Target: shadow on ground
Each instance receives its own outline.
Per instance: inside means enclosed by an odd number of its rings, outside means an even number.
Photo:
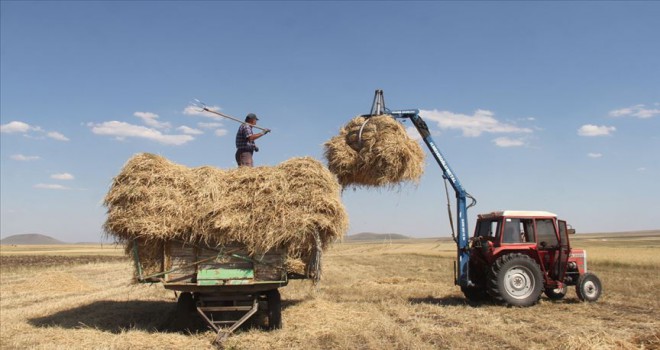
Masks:
[[[58,327],[70,329],[91,328],[117,334],[130,329],[151,332],[171,332],[192,333],[203,332],[209,329],[200,316],[193,312],[189,316],[189,322],[185,322],[186,327],[181,327],[181,322],[177,322],[181,314],[176,313],[176,301],[111,301],[100,301],[70,309],[57,312],[51,315],[36,318],[28,319],[28,323],[37,327]],[[282,309],[298,304],[302,300],[282,300]],[[240,328],[248,328],[257,326],[253,321]]]
[[[465,298],[454,296],[434,298],[434,297],[429,296],[422,298],[408,298],[409,302],[413,304],[430,304],[444,306],[462,306],[467,305],[473,307],[478,307],[496,305],[504,306],[500,303],[497,303],[490,298],[479,301],[470,301]],[[543,298],[539,301],[557,304],[577,304],[582,303],[577,299],[566,298],[561,300],[552,300],[547,298]]]
[[[451,296],[434,298],[434,297],[429,296],[422,298],[410,298],[408,299],[411,304],[430,304],[444,306],[462,306],[466,305],[475,306],[479,306],[481,303],[474,303],[468,302],[468,300],[464,298],[460,297]]]
[[[152,332],[158,331],[169,321],[169,317],[177,302],[161,301],[138,301],[98,301],[85,305],[57,312],[53,314],[27,320],[31,325],[39,327],[86,328],[93,328],[112,333],[119,333],[128,329],[134,329]]]

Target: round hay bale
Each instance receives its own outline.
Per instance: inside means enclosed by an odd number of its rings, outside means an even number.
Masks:
[[[401,124],[390,115],[382,115],[367,118],[360,116],[353,118],[350,122],[340,129],[340,133],[324,144],[325,150],[324,154],[327,161],[329,170],[337,176],[339,183],[343,186],[360,186],[375,187],[396,185],[402,182],[410,182],[417,183],[423,174],[425,158],[424,153],[419,143],[409,137]]]

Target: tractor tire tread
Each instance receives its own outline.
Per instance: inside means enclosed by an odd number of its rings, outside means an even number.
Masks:
[[[493,300],[499,303],[512,305],[515,306],[530,306],[535,304],[540,300],[543,290],[543,285],[544,283],[541,270],[538,264],[531,258],[527,255],[520,253],[510,253],[499,257],[491,266],[488,271],[487,284],[487,292]],[[522,304],[515,304],[507,300],[502,294],[499,284],[499,277],[505,267],[511,262],[516,260],[527,263],[534,271],[536,281],[534,294],[533,298],[530,302],[526,302]]]

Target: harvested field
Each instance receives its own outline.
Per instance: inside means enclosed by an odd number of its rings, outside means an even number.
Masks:
[[[555,302],[543,297],[538,305],[528,308],[510,308],[489,303],[469,304],[453,284],[452,261],[455,253],[453,242],[424,239],[334,244],[324,257],[324,280],[316,288],[308,281],[293,281],[282,290],[284,327],[279,331],[267,331],[256,328],[243,329],[228,339],[225,345],[231,349],[463,349],[486,348],[531,349],[660,349],[660,233],[646,238],[602,240],[576,236],[572,245],[589,250],[590,269],[598,274],[604,285],[604,295],[594,304],[580,303],[572,289],[564,300]],[[5,349],[43,348],[104,349],[128,348],[152,349],[212,349],[213,333],[202,328],[194,334],[179,333],[170,327],[169,315],[174,310],[175,296],[160,285],[133,285],[131,261],[124,260],[47,266],[37,264],[20,270],[5,269],[4,259],[0,283],[0,348]]]
[[[125,262],[127,257],[121,256],[85,255],[75,256],[40,255],[6,255],[0,256],[0,265],[3,272],[26,268],[33,268],[59,266],[68,266],[84,264],[92,264],[110,262]]]
[[[69,256],[91,255],[98,256],[124,256],[124,246],[117,244],[59,244],[57,245],[0,245],[0,256],[19,255],[46,255]]]

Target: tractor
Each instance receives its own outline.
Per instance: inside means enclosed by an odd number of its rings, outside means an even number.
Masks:
[[[502,211],[479,215],[473,237],[468,238],[467,210],[476,204],[476,199],[465,190],[434,141],[426,123],[420,115],[418,109],[390,110],[386,108],[382,90],[376,90],[370,113],[361,116],[367,118],[386,114],[398,119],[411,121],[443,172],[443,178],[454,189],[456,197],[456,232],[454,232],[453,219],[449,208],[452,235],[457,245],[457,258],[454,270],[455,284],[459,286],[468,300],[475,301],[491,298],[505,304],[515,306],[530,306],[537,303],[543,292],[551,299],[558,300],[565,296],[569,285],[575,285],[578,298],[583,301],[596,301],[602,293],[602,285],[597,276],[587,271],[586,251],[570,248],[569,234],[576,232],[553,213],[541,211]]]
[[[602,293],[602,284],[596,275],[587,271],[586,251],[581,249],[571,249],[569,235],[575,232],[564,220],[558,220],[555,214],[544,211],[514,211],[508,210],[479,215],[473,236],[470,242],[468,272],[472,285],[460,287],[468,300],[477,301],[492,298],[499,302],[514,306],[529,306],[535,304],[544,292],[549,299],[560,300],[566,295],[568,286],[575,286],[578,300],[591,302],[596,301]]]

